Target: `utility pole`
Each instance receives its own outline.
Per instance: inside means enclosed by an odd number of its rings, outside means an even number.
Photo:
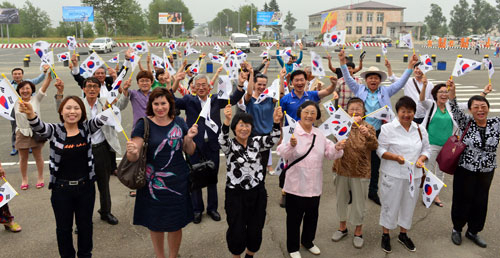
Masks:
[[[255,34],[253,32],[253,5],[250,5],[251,11],[251,16],[250,29],[251,35]]]

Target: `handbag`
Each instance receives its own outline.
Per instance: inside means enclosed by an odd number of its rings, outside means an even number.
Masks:
[[[463,139],[468,130],[470,126],[471,122],[469,122],[466,127],[460,138],[456,135],[451,135],[443,146],[436,159],[440,170],[448,174],[453,175],[458,165],[459,159],[462,153],[466,147],[466,143],[463,143]]]
[[[146,161],[148,144],[149,136],[149,122],[147,118],[143,116],[144,124],[144,135],[143,137],[144,141],[142,146],[139,152],[139,156],[138,160],[134,162],[130,162],[127,158],[127,153],[126,151],[117,169],[117,176],[121,183],[127,187],[131,189],[140,189],[146,185]]]
[[[43,137],[37,133],[33,132],[32,136],[34,140],[38,143],[45,143],[47,140],[47,138]]]
[[[281,188],[285,187],[284,186],[286,175],[286,173],[288,169],[302,160],[309,154],[314,146],[316,136],[314,133],[313,138],[313,139],[310,147],[306,153],[302,156],[295,160],[290,164],[289,165],[285,165],[281,172],[279,176],[279,187]]]
[[[200,158],[200,162],[195,164],[191,164],[190,160],[189,155],[185,154],[186,156],[186,161],[190,170],[189,178],[190,180],[190,185],[189,187],[191,192],[195,190],[201,189],[209,185],[216,184],[218,181],[217,173],[218,175],[218,168],[215,167],[215,162],[206,158],[206,156],[196,147],[195,151],[197,152]]]

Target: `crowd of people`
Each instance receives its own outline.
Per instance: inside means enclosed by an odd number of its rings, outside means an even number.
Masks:
[[[219,149],[225,156],[226,176],[224,206],[227,224],[226,244],[233,257],[252,257],[260,250],[268,200],[265,182],[267,173],[273,174],[271,148],[276,147],[277,153],[286,163],[282,176],[282,205],[286,212],[286,248],[292,258],[301,257],[300,245],[313,254],[321,254],[320,248],[314,243],[319,215],[320,198],[322,194],[324,159],[333,160],[334,183],[339,226],[332,236],[332,241],[340,241],[348,235],[348,223],[354,227],[352,243],[356,249],[364,246],[363,227],[368,199],[380,205],[381,247],[386,253],[392,253],[390,231],[399,227],[398,241],[411,252],[416,251],[416,246],[408,235],[419,194],[408,191],[408,175],[404,163],[415,162],[414,183],[417,187],[425,175],[424,168],[430,168],[442,181],[445,177],[435,160],[448,138],[454,134],[462,135],[465,146],[453,178],[452,218],[451,241],[460,246],[463,227],[467,225],[465,236],[481,247],[487,247],[486,241],[477,234],[483,230],[487,212],[489,190],[496,165],[496,152],[500,134],[500,117],[488,118],[489,103],[485,96],[492,91],[491,84],[486,85],[481,95],[471,97],[467,103],[457,103],[453,79],[434,86],[419,68],[416,54],[410,58],[407,67],[399,78],[394,75],[389,60],[385,60],[387,73],[376,67],[370,67],[356,77],[363,68],[362,56],[358,66],[347,60],[344,49],[338,54],[339,68],[333,67],[331,55],[327,56],[329,69],[335,74],[329,78],[330,85],[326,86],[313,76],[310,67],[300,68],[303,54],[301,45],[299,58],[291,58],[285,63],[279,56],[278,61],[281,66],[278,99],[261,97],[269,85],[267,70],[270,60],[265,58],[261,66],[254,69],[249,62],[241,62],[238,77],[231,81],[233,90],[228,99],[212,93],[223,67],[218,69],[212,78],[192,70],[186,61],[179,66],[176,74],[172,75],[165,69],[151,68],[151,61],[148,56],[146,70],[141,66],[135,77],[137,89],[132,89],[132,77],[120,85],[118,97],[110,104],[105,96],[122,70],[128,70],[132,49],[126,50],[124,65],[115,69],[100,67],[88,78],[81,77],[76,56],[72,57],[69,67],[77,85],[82,89],[82,97],[64,94],[65,83],[59,78],[55,79],[55,106],[61,123],[47,123],[42,120],[40,104],[53,80],[48,66],[44,65],[42,75],[27,81],[21,68],[12,69],[12,83],[21,98],[15,105],[12,127],[12,155],[19,155],[22,182],[20,190],[29,190],[27,163],[29,152],[34,155],[38,172],[36,188],[44,188],[42,147],[49,142],[51,204],[55,214],[58,249],[61,257],[91,257],[93,228],[92,220],[97,184],[100,204],[99,217],[113,226],[120,222],[111,212],[110,176],[117,170],[116,155],[123,155],[116,130],[101,117],[100,113],[113,106],[126,113],[129,102],[132,107],[133,121],[131,139],[126,143],[125,158],[130,162],[138,162],[142,146],[146,144],[146,186],[130,193],[136,200],[132,224],[146,227],[149,231],[156,257],[165,257],[164,239],[167,232],[168,257],[177,257],[182,239],[182,229],[190,223],[201,223],[204,211],[213,221],[221,221],[216,180],[201,188],[192,188],[192,166],[210,160],[218,172],[220,164]],[[323,98],[333,98],[352,118],[354,123],[347,139],[339,140],[327,136],[317,127],[322,115],[320,103]],[[386,106],[392,109],[391,98],[404,88],[404,95],[395,104],[396,118],[388,121],[365,116]],[[10,213],[8,205],[0,207],[0,221],[8,231],[19,232],[21,228]],[[291,137],[285,141],[282,128],[291,122],[284,119],[285,114],[297,121]],[[76,223],[78,250],[73,247],[73,216]],[[433,203],[442,208],[445,203],[437,195]],[[207,188],[207,205],[203,203],[202,188]],[[209,114],[199,117],[207,104]],[[392,83],[388,86],[380,85],[387,79]],[[0,177],[6,176],[0,165]]]

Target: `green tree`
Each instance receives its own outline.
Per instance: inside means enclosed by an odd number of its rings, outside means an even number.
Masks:
[[[39,37],[46,36],[46,31],[50,26],[51,21],[48,13],[33,5],[30,1],[26,1],[22,9],[19,14],[20,22],[24,28],[24,32],[22,36],[25,36],[34,38]]]
[[[227,8],[217,13],[216,17],[210,22],[212,30],[213,35],[215,31],[218,34],[227,36],[232,32],[227,32],[226,28],[231,27],[233,28],[233,31],[237,30],[237,19],[238,13],[230,9]]]
[[[117,25],[118,22],[126,19],[126,11],[131,7],[127,5],[127,0],[80,0],[85,4],[93,6],[96,23],[103,23],[104,27],[104,35],[108,36],[108,32]]]
[[[257,27],[256,24],[256,17],[258,9],[255,5],[252,4],[250,5],[241,6],[239,10],[240,14],[240,31],[246,31],[246,24],[247,22],[251,22],[250,30],[254,29],[253,28],[253,27]]]
[[[469,20],[471,15],[471,12],[469,8],[469,5],[466,0],[459,0],[459,3],[455,5],[450,13],[450,20],[449,27],[452,32],[454,36],[463,36],[468,34],[470,26]]]
[[[279,12],[280,10],[279,6],[276,0],[271,0],[269,3],[269,11]]]
[[[184,23],[184,27],[186,31],[191,31],[194,27],[194,21],[188,9],[182,0],[152,0],[148,7],[147,18],[149,26],[149,32],[154,35],[162,35],[165,30],[165,25],[160,25],[158,19],[158,12],[177,12],[182,13],[182,19]],[[181,31],[181,25],[175,25],[175,35],[179,35]]]
[[[294,25],[297,20],[297,19],[293,17],[292,13],[289,10],[284,20],[285,25],[285,29],[288,30],[289,34],[290,34],[291,31],[295,30],[295,25]]]
[[[425,24],[426,24],[428,28],[428,32],[432,35],[442,36],[446,35],[447,31],[446,19],[443,14],[440,6],[436,4],[432,3],[431,5],[431,9],[429,15],[425,17]]]
[[[269,11],[269,7],[267,3],[266,1],[263,7],[262,11],[267,12]]]
[[[116,33],[120,35],[128,35],[135,36],[142,35],[146,34],[147,22],[145,14],[140,5],[136,0],[125,0],[127,8],[122,9],[125,15],[124,19],[118,20],[116,26]]]
[[[471,10],[472,14],[471,19],[471,29],[474,34],[485,34],[491,32],[494,28],[495,24],[498,22],[499,15],[496,9],[490,4],[484,0],[474,0]]]

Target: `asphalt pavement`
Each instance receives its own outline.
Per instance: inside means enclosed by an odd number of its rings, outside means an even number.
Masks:
[[[319,221],[315,242],[321,250],[321,257],[500,257],[500,239],[496,234],[500,227],[500,179],[494,177],[490,192],[489,211],[485,228],[480,234],[489,244],[484,250],[465,238],[461,246],[455,246],[450,239],[452,225],[450,216],[452,188],[452,176],[446,176],[445,183],[449,186],[443,189],[440,195],[444,203],[443,209],[433,205],[428,210],[419,200],[414,214],[413,225],[408,234],[413,240],[417,248],[417,252],[411,253],[397,242],[397,231],[391,231],[393,254],[386,254],[380,249],[381,229],[378,223],[381,208],[369,200],[363,230],[364,246],[361,250],[353,247],[352,242],[354,226],[348,225],[350,235],[340,242],[331,242],[331,236],[338,226],[335,191],[333,186],[332,161],[325,161],[323,165],[324,176],[323,191],[321,199]],[[0,229],[1,257],[58,257],[54,217],[50,202],[50,191],[46,188],[37,190],[34,186],[36,182],[36,169],[31,156],[28,170],[30,189],[26,191],[18,190],[20,194],[8,204],[15,219],[23,228],[23,232],[15,234]],[[112,177],[110,182],[113,206],[112,213],[121,221],[118,225],[112,226],[100,220],[98,213],[99,201],[96,197],[94,217],[94,257],[155,257],[148,230],[144,227],[132,225],[134,198],[128,197],[128,189],[119,182],[116,177]],[[180,257],[231,257],[226,245],[225,234],[227,227],[224,206],[225,160],[222,156],[219,171],[219,211],[222,216],[222,221],[218,222],[213,221],[204,213],[202,223],[197,225],[191,223],[184,229]],[[285,210],[278,206],[280,193],[277,176],[266,176],[266,186],[269,194],[266,223],[264,228],[262,247],[255,257],[267,257],[271,258],[288,257],[286,246]],[[447,80],[451,73],[457,54],[480,61],[485,53],[492,56],[493,50],[482,50],[481,56],[473,55],[473,50],[441,50],[416,47],[417,54],[437,54],[437,61],[447,61],[447,71],[431,71],[427,75],[434,83]],[[21,181],[17,156],[10,156],[10,123],[4,119],[0,119],[0,153],[1,161],[7,173],[7,178],[15,188],[19,189]],[[0,71],[9,76],[12,68],[22,65],[23,56],[31,53],[32,61],[30,67],[25,69],[25,78],[33,78],[38,75],[40,62],[31,49],[0,49]],[[472,72],[462,77],[456,78],[458,99],[465,102],[469,96],[479,93],[488,81],[486,70]],[[58,122],[58,116],[55,110],[54,96],[56,91],[54,87],[50,86],[41,106],[42,119],[47,122]],[[81,95],[81,90],[74,81],[67,67],[63,67],[62,63],[56,63],[56,72],[65,82],[65,94]],[[387,58],[391,61],[395,74],[400,75],[408,65],[403,62],[403,54],[411,55],[411,50],[390,48]],[[500,72],[496,72],[492,80],[495,91],[487,96],[492,105],[490,116],[500,115],[500,94],[495,88],[495,82],[500,82]],[[383,63],[375,63],[375,54],[382,54],[379,47],[366,47],[365,69],[373,65],[385,70]],[[122,113],[123,125],[127,133],[131,131],[132,115],[130,106]],[[324,56],[326,50],[321,47],[305,49],[303,63],[309,66],[310,60],[309,51],[312,50]],[[258,56],[265,48],[253,48],[248,59],[256,63],[262,59]],[[118,51],[123,59],[124,48],[116,48],[113,53],[101,55],[104,60],[110,60]],[[359,51],[348,48],[346,53],[354,55],[354,63],[358,63]],[[301,253],[303,257],[317,257],[302,248]],[[194,47],[208,53],[214,51],[212,47]],[[273,68],[268,74],[270,78],[276,78],[278,70]],[[333,57],[334,66],[338,66],[338,61],[333,49],[329,49]],[[48,160],[48,143],[44,148],[44,160]],[[44,172],[46,183],[49,177],[47,161]],[[150,51],[161,56],[161,47]],[[120,134],[120,140],[123,148],[125,143],[124,137]],[[402,93],[401,92],[392,98],[394,103]],[[56,53],[64,52],[66,49],[55,49]],[[273,159],[275,165],[278,159],[274,152]],[[196,57],[192,55],[187,59],[192,62]],[[327,60],[322,63],[327,68]],[[214,71],[219,66],[214,64]],[[132,87],[137,88],[135,82]],[[325,77],[324,82],[329,83]],[[76,247],[76,234],[74,240]],[[82,61],[86,56],[82,55]]]

